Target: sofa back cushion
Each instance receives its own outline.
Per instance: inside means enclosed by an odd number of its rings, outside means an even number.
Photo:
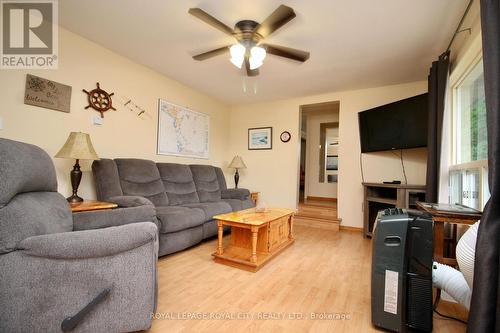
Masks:
[[[95,160],[92,164],[92,169],[96,186],[97,199],[104,201],[111,197],[122,196],[123,194],[121,187],[117,166],[114,160],[101,158],[100,160]]]
[[[216,175],[217,175],[217,179],[219,183],[219,186],[220,190],[226,190],[227,188],[227,186],[225,178],[221,168],[217,167],[214,167]]]
[[[135,159],[115,159],[123,195],[140,196],[144,197],[151,201],[156,206],[166,206],[169,204],[158,168],[154,162],[149,160]]]
[[[72,231],[73,224],[71,212],[67,202],[57,191],[57,183],[55,169],[51,159],[47,153],[37,146],[0,138],[0,254],[15,250],[19,242],[31,236]]]
[[[196,189],[191,170],[188,165],[169,163],[157,163],[157,166],[160,173],[168,200],[170,205],[180,205],[190,203],[196,203],[200,202]]]
[[[51,158],[45,151],[38,147],[33,145],[7,139],[0,138],[0,207],[9,203],[10,200],[19,193],[47,191],[53,192],[57,192],[57,182],[55,169]]]
[[[194,181],[200,202],[214,202],[221,201],[221,190],[216,172],[215,167],[207,165],[189,165],[192,172]]]

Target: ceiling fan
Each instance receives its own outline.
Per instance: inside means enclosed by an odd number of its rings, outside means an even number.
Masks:
[[[259,74],[259,68],[263,63],[266,54],[270,54],[291,59],[300,62],[305,62],[310,56],[309,52],[291,48],[263,43],[263,40],[291,20],[296,17],[294,10],[288,6],[280,5],[277,9],[260,24],[252,20],[242,20],[236,23],[234,29],[232,29],[206,12],[199,8],[192,8],[187,12],[215,28],[233,37],[237,40],[236,44],[222,47],[193,56],[193,59],[200,61],[205,60],[218,55],[230,52],[231,57],[230,61],[240,69],[245,62],[246,72],[248,76],[255,76]]]

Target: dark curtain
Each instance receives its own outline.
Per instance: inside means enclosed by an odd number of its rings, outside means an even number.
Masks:
[[[480,1],[485,91],[487,116],[488,154],[488,165],[489,169],[488,182],[491,195],[490,199],[486,205],[479,228],[476,246],[475,263],[472,299],[467,332],[500,332],[499,255],[500,231],[500,0],[482,0]]]
[[[440,166],[441,146],[443,119],[445,104],[445,99],[449,73],[449,51],[440,56],[438,60],[433,62],[428,79],[429,106],[428,115],[428,134],[427,139],[428,155],[427,164],[426,187],[426,202],[437,202],[438,198],[439,176]]]

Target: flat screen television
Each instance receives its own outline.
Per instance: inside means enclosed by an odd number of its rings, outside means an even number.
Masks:
[[[364,153],[389,150],[414,148],[427,146],[428,95],[426,93],[361,112],[358,114],[361,146],[361,152]]]

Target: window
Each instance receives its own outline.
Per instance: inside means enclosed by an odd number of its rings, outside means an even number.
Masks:
[[[455,152],[456,150],[456,163],[460,164],[474,161],[487,159],[487,139],[486,114],[483,68],[483,64],[481,60],[466,76],[462,82],[455,88],[456,100],[456,122],[455,127],[457,131]]]
[[[487,181],[487,136],[483,65],[482,60],[471,68],[453,88],[453,98],[452,117],[454,121],[453,126],[452,149],[453,153],[452,164],[449,171],[450,203],[457,203],[482,210],[489,197]]]

